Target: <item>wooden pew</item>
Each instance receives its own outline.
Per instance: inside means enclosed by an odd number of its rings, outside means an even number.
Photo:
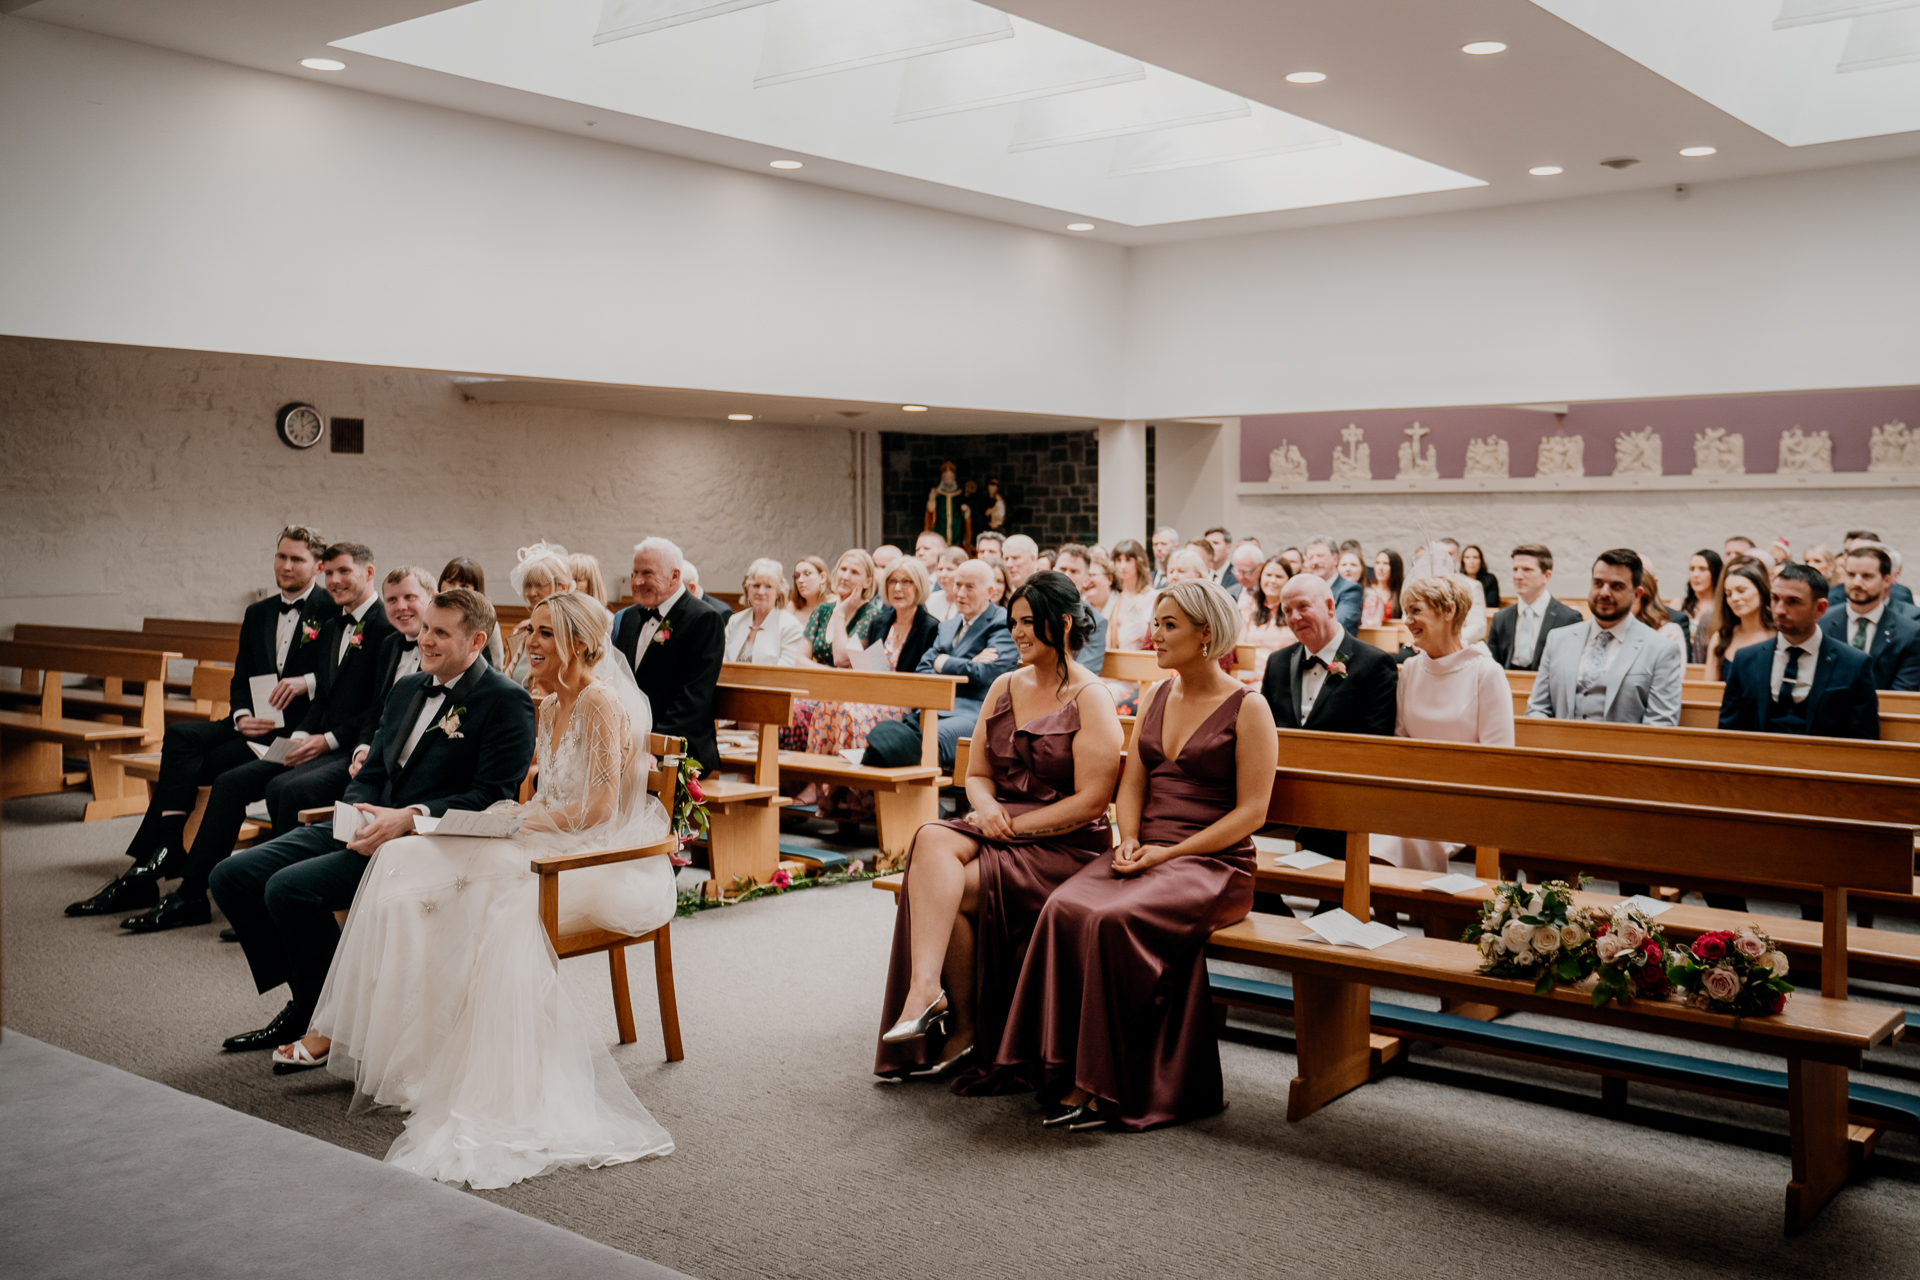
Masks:
[[[778,761],[782,782],[796,781],[863,788],[874,791],[879,845],[883,858],[894,860],[904,857],[919,826],[937,816],[938,790],[937,711],[952,709],[960,678],[949,676],[862,672],[814,666],[776,666],[724,663],[719,683],[752,688],[791,690],[807,698],[897,707],[920,711],[922,747],[921,764],[896,768],[878,768],[851,764],[840,756],[780,751]],[[760,754],[722,751],[722,764],[732,768],[758,769]]]
[[[725,776],[711,769],[699,779],[709,813],[708,849],[710,873],[705,889],[708,897],[719,898],[741,877],[762,885],[771,881],[780,860],[778,813],[790,800],[780,794],[778,730],[791,722],[794,700],[804,694],[788,688],[759,688],[723,683],[716,688],[715,719],[759,725],[756,751],[746,779]]]
[[[1624,872],[1648,880],[1697,879],[1734,857],[1745,859],[1756,882],[1819,886],[1824,902],[1822,993],[1799,992],[1779,1016],[1735,1020],[1671,1002],[1638,1001],[1626,1008],[1594,1009],[1583,987],[1536,996],[1530,983],[1483,977],[1476,948],[1443,939],[1404,937],[1372,952],[1305,942],[1310,923],[1258,913],[1213,935],[1207,953],[1217,959],[1292,972],[1298,1072],[1289,1096],[1289,1120],[1300,1121],[1373,1075],[1369,990],[1373,985],[1718,1045],[1786,1059],[1792,1168],[1785,1204],[1787,1231],[1802,1230],[1845,1181],[1850,1166],[1848,1070],[1861,1065],[1867,1050],[1900,1037],[1905,1023],[1900,1010],[1847,1000],[1847,904],[1851,889],[1900,890],[1912,877],[1912,831],[1903,827],[1769,814],[1730,813],[1647,801],[1538,794],[1495,788],[1365,777],[1279,768],[1268,815],[1274,823],[1351,831],[1344,870],[1345,908],[1364,920],[1372,903],[1366,832],[1507,847],[1529,846],[1598,871]]]
[[[144,632],[20,623],[16,625],[14,639],[21,642],[87,646],[167,653],[171,659],[232,665],[237,655],[237,639],[182,635],[172,636]],[[90,691],[68,693],[76,702],[97,703],[121,710],[138,710],[137,702],[130,704],[121,699],[110,704],[100,692]],[[170,721],[196,718],[197,713],[190,700],[182,697],[169,700],[166,709]],[[166,687],[183,695],[189,692],[191,677],[184,681],[168,679]],[[17,687],[0,684],[0,698],[17,699],[20,695]]]
[[[1920,692],[1882,690],[1878,694],[1879,710],[1884,722],[1891,720],[1899,731],[1889,736],[1883,728],[1883,740],[1915,741],[1905,735],[1909,722],[1920,719]],[[1689,678],[1682,682],[1682,707],[1710,707],[1714,717],[1712,724],[1690,725],[1686,727],[1717,727],[1717,718],[1725,687],[1723,682]],[[1536,682],[1536,672],[1508,670],[1505,674],[1514,693],[1516,714],[1525,714],[1526,704]]]
[[[0,666],[21,668],[23,685],[31,683],[39,695],[32,709],[0,710],[0,798],[60,792],[86,781],[94,793],[84,815],[90,821],[144,811],[146,783],[128,779],[114,758],[134,743],[158,742],[165,729],[164,683],[168,653],[10,641],[0,643]],[[121,709],[135,723],[122,723],[123,716],[74,705],[63,683],[66,673],[103,681],[105,696],[119,703],[128,682],[142,683],[145,692],[139,702]],[[64,769],[64,752],[69,747],[81,749],[88,760],[86,773],[77,777]]]
[[[198,620],[148,617],[143,619],[142,631],[147,634],[188,636],[230,640],[237,645],[242,625],[239,621],[213,620]]]
[[[1902,742],[1868,741],[1749,732],[1520,718],[1516,723],[1516,746],[1590,753],[1792,768],[1811,771],[1920,778],[1920,747]]]

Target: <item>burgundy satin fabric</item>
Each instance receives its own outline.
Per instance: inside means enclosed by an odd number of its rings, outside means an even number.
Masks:
[[[1211,933],[1244,917],[1253,906],[1254,864],[1251,838],[1218,854],[1175,857],[1131,878],[1116,877],[1107,858],[1087,864],[1051,896],[1040,914],[1009,1012],[997,1061],[1005,1071],[1056,1099],[1077,1086],[1093,1095],[1119,1128],[1138,1130],[1201,1118],[1224,1109],[1223,1086],[1203,948]],[[1237,804],[1236,729],[1239,705],[1250,689],[1232,694],[1194,733],[1173,761],[1162,752],[1162,722],[1169,681],[1155,698],[1139,728],[1136,747],[1150,773],[1140,829],[1143,843],[1173,844],[1214,823]]]
[[[987,1060],[1001,1039],[1006,1012],[1039,911],[1056,887],[1112,847],[1111,829],[1104,813],[1093,823],[1068,833],[1004,844],[987,841],[972,825],[957,820],[938,823],[979,840],[975,965],[976,1044],[987,1048],[980,1065],[957,1076],[953,1088],[958,1094],[1002,1092],[998,1070]],[[1063,800],[1074,792],[1073,745],[1080,723],[1077,701],[1015,727],[1010,695],[1004,692],[997,708],[980,721],[973,739],[976,749],[984,749],[1001,804],[1014,816]],[[911,976],[910,850],[907,877],[899,896],[881,1031],[900,1020]],[[875,1074],[894,1077],[941,1060],[953,1052],[938,1035],[896,1044],[878,1043]]]

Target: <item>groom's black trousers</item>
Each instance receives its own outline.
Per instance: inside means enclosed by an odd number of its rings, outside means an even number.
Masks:
[[[348,909],[370,859],[352,851],[335,839],[331,823],[301,828],[220,862],[211,872],[211,895],[238,935],[260,993],[287,982],[303,1028],[310,1023],[341,933],[332,913]]]
[[[156,850],[167,827],[160,815],[171,810],[187,815],[195,808],[198,787],[213,784],[221,774],[235,767],[255,762],[256,757],[230,721],[190,721],[171,724],[165,731],[159,771],[143,821],[127,852],[137,860]]]

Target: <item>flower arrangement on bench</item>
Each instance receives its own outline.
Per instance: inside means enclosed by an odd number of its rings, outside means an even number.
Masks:
[[[1736,1016],[1761,1016],[1781,1013],[1795,988],[1787,981],[1788,959],[1768,935],[1750,926],[1737,931],[1720,930],[1701,934],[1688,949],[1677,952],[1668,971],[1673,985],[1680,989],[1688,1006]]]

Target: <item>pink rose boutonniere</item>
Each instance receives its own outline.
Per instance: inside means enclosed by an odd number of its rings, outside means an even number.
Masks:
[[[663,644],[670,640],[672,633],[670,624],[663,620],[652,639],[651,644]]]
[[[363,618],[354,628],[349,636],[348,643],[349,648],[360,648],[363,643],[363,634],[366,623]]]
[[[318,638],[320,631],[318,624],[311,621],[303,621],[300,630],[300,638],[302,645]]]
[[[1349,670],[1344,662],[1337,659],[1326,664],[1326,668],[1329,678],[1345,678]]]

